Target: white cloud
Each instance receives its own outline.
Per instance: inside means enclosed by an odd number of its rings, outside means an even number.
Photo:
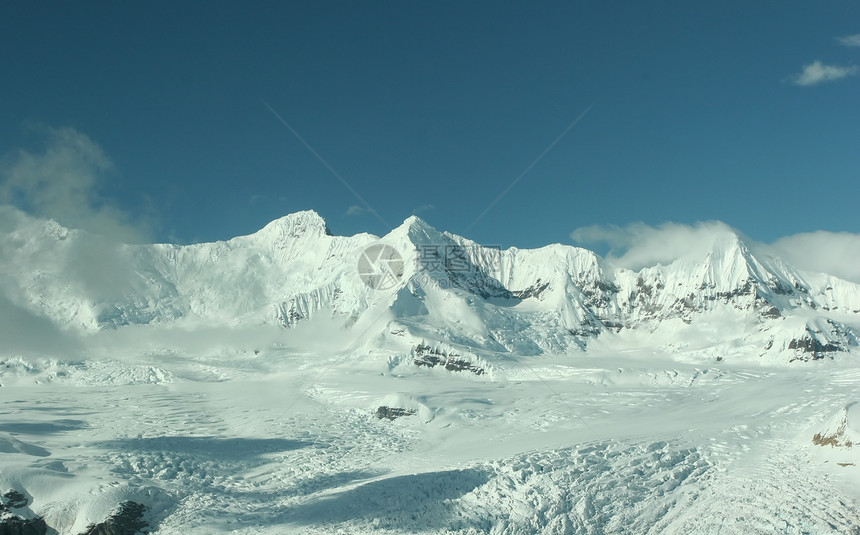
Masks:
[[[12,204],[36,216],[54,219],[65,226],[83,229],[127,241],[141,241],[145,237],[142,229],[135,227],[125,213],[100,196],[99,191],[101,185],[115,170],[114,165],[99,145],[86,135],[71,128],[36,127],[46,140],[43,152],[34,153],[23,149],[5,155],[0,166],[0,203]]]
[[[430,211],[435,209],[435,205],[431,204],[424,204],[416,207],[412,210],[412,215],[417,215],[422,212]]]
[[[345,215],[350,216],[357,216],[362,215],[368,212],[367,208],[357,205],[350,205],[347,209]]]
[[[576,229],[570,236],[575,242],[583,244],[593,244],[602,243],[609,246],[609,251],[606,256],[607,260],[620,267],[636,270],[658,264],[667,264],[683,256],[705,254],[710,250],[718,239],[732,236],[737,232],[723,222],[711,221],[688,225],[668,222],[655,227],[640,222],[631,224],[624,227],[597,225]]]
[[[48,319],[15,304],[0,292],[0,315],[4,319],[0,324],[0,338],[3,342],[0,352],[0,357],[18,355],[65,356],[76,355],[80,349],[80,345],[77,339],[70,333],[64,332]]]
[[[791,80],[795,85],[806,86],[812,86],[827,82],[835,81],[846,77],[856,75],[860,70],[855,66],[848,66],[826,65],[817,60],[811,64],[805,65],[802,72],[792,77]]]
[[[632,234],[631,227],[638,225],[644,225],[644,222],[621,227],[614,225],[592,225],[575,229],[571,234],[573,241],[584,245],[588,245],[602,243],[608,245],[612,250],[629,247],[632,242]]]
[[[846,36],[837,38],[837,41],[844,46],[853,47],[860,47],[860,34],[853,34],[855,35]]]
[[[709,221],[689,225],[669,222],[655,227],[640,222],[621,227],[617,226],[595,225],[576,229],[570,237],[579,244],[606,244],[610,248],[605,258],[616,266],[637,270],[660,263],[666,265],[683,256],[707,254],[718,240],[738,236],[757,255],[765,254],[778,257],[803,271],[826,273],[860,284],[860,234],[821,231],[802,233],[781,238],[770,244],[758,243],[746,237],[739,231],[720,221]]]
[[[844,232],[838,233],[824,231],[808,232],[785,237],[778,240],[771,245],[774,253],[800,269],[808,271],[826,273],[860,284],[860,234],[853,234]]]

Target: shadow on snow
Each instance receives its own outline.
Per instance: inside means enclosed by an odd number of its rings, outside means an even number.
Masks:
[[[62,419],[49,422],[41,422],[37,423],[27,422],[14,422],[0,423],[0,432],[17,433],[35,435],[45,435],[69,431],[82,429],[86,427],[86,422],[74,419]]]
[[[130,438],[107,441],[98,443],[99,447],[114,451],[166,452],[225,461],[245,460],[268,454],[296,450],[311,445],[311,443],[302,441],[274,438],[221,438],[209,436],[170,436],[164,437]]]
[[[295,508],[289,513],[289,522],[306,525],[342,523],[348,521],[363,520],[378,527],[387,526],[401,529],[411,525],[426,528],[443,528],[449,524],[452,514],[451,500],[455,500],[489,481],[489,473],[478,469],[463,469],[391,477],[363,484],[355,487]]]

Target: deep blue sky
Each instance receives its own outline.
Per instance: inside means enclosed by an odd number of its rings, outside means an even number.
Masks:
[[[837,38],[860,34],[860,4],[852,1],[797,2],[410,2],[5,2],[0,19],[0,151],[7,155],[20,148],[39,153],[38,125],[70,127],[94,140],[114,163],[100,191],[102,198],[152,223],[156,239],[186,242],[224,239],[253,231],[283,214],[310,208],[320,212],[336,234],[388,231],[371,213],[347,214],[351,206],[361,204],[264,105],[270,104],[393,226],[415,212],[435,226],[490,244],[532,247],[554,242],[570,243],[570,231],[586,225],[722,220],[765,242],[796,232],[819,230],[860,232],[860,62],[860,47],[841,44]],[[591,103],[595,107],[471,230],[474,219]],[[851,76],[801,87],[794,78],[816,60]]]

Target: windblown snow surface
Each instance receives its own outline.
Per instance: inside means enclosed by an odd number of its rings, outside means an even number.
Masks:
[[[391,285],[370,290],[357,275],[356,261],[375,236],[329,237],[318,215],[303,213],[277,221],[256,235],[196,246],[108,246],[86,235],[6,210],[0,220],[2,259],[0,374],[0,494],[15,489],[28,503],[2,514],[42,518],[55,533],[78,535],[128,501],[144,504],[150,533],[602,534],[607,533],[860,533],[860,363],[857,348],[860,296],[857,286],[826,275],[801,273],[775,259],[756,257],[737,236],[720,236],[705,255],[635,272],[613,268],[588,251],[571,247],[500,251],[504,261],[491,273],[485,260],[497,252],[468,248],[468,269],[421,278],[412,260],[434,242],[458,247],[471,243],[412,219],[382,239],[406,259]]]

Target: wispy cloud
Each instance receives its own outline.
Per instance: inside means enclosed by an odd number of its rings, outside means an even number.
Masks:
[[[804,66],[802,72],[793,76],[790,80],[796,85],[803,86],[812,86],[834,81],[858,74],[859,71],[857,66],[849,66],[827,65],[818,60],[812,63]]]
[[[361,206],[357,205],[351,205],[346,209],[345,215],[350,216],[359,216],[368,213],[367,209]]]
[[[585,245],[604,244],[610,247],[605,259],[617,266],[637,270],[660,263],[666,265],[684,256],[706,254],[718,240],[737,235],[756,253],[779,257],[803,271],[826,273],[860,284],[860,234],[819,231],[792,235],[781,238],[770,244],[756,242],[746,237],[739,231],[720,221],[708,221],[690,225],[670,222],[655,227],[639,222],[622,227],[607,225],[594,225],[574,230],[570,237],[576,242]]]
[[[32,152],[22,149],[5,155],[0,163],[0,203],[14,205],[38,217],[53,218],[65,226],[83,229],[126,241],[142,241],[147,233],[138,225],[134,225],[127,214],[101,196],[99,192],[103,183],[115,174],[115,166],[99,145],[86,135],[72,128],[53,128],[39,125],[36,129],[44,138],[45,144],[43,152]]]
[[[63,331],[48,319],[13,303],[4,295],[0,292],[0,314],[4,318],[0,325],[0,336],[3,341],[3,346],[0,350],[0,356],[26,355],[55,356],[59,354],[66,356],[77,354],[81,347],[79,342],[72,333]]]
[[[844,46],[853,47],[860,47],[860,34],[854,34],[854,35],[839,37],[837,39],[838,42]]]
[[[717,239],[737,232],[718,220],[690,225],[668,222],[655,227],[639,222],[622,227],[611,225],[594,225],[576,229],[571,234],[571,238],[576,242],[583,245],[606,244],[610,248],[605,258],[617,266],[635,270],[658,264],[667,264],[683,256],[705,254],[710,250]]]
[[[431,204],[423,204],[416,207],[412,210],[412,215],[417,215],[420,213],[434,210],[435,209],[435,205]]]
[[[772,244],[773,253],[801,269],[808,271],[826,273],[860,284],[860,234],[855,234],[844,232],[839,233],[823,231],[809,232],[785,237],[778,240]]]

